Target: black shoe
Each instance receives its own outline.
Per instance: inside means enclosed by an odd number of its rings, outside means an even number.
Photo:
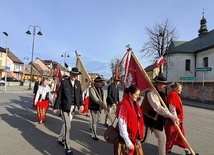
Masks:
[[[60,141],[58,139],[58,144],[61,144],[59,145],[64,146],[65,142],[64,140]]]
[[[96,137],[92,137],[93,140],[97,141],[100,140]]]
[[[105,123],[104,125],[105,127],[109,127],[108,123]]]
[[[73,155],[73,151],[71,149],[67,149],[66,151],[66,155]]]
[[[192,155],[192,153],[186,152],[185,155]],[[199,155],[200,154],[195,152],[195,155]]]

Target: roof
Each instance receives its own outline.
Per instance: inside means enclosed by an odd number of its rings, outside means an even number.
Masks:
[[[153,71],[156,67],[156,65],[158,64],[154,63],[153,64],[146,67],[145,70],[146,72]]]
[[[7,57],[8,56],[14,63],[25,64],[17,57],[16,57],[9,49]]]
[[[210,48],[214,48],[214,30],[211,30],[205,34],[201,35],[194,39],[190,41],[172,41],[172,42],[169,47],[168,52],[169,54],[176,53],[195,53],[203,51]]]
[[[5,48],[0,47],[0,51],[1,51],[5,53],[6,52]]]
[[[33,63],[33,65],[39,73],[43,74],[44,70],[38,65],[39,64]]]

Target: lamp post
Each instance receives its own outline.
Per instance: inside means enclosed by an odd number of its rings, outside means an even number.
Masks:
[[[34,44],[35,38],[36,28],[39,28],[39,30],[37,34],[41,36],[42,35],[40,26],[32,25],[31,24],[28,28],[28,32],[27,30],[26,34],[31,35],[30,28],[33,28],[33,35],[32,50],[31,61],[30,76],[29,86],[28,90],[32,90],[31,86],[32,78],[33,80],[32,76],[32,72],[33,60],[34,48]]]
[[[5,64],[5,93],[7,90],[7,54],[8,52],[7,41],[9,34],[8,36],[7,32],[3,32],[3,33],[6,37],[6,45],[5,49],[6,51]]]
[[[61,56],[62,57],[64,57],[64,67],[66,62],[66,57],[69,57],[69,53],[65,52],[63,52]],[[66,69],[65,67],[64,74],[65,76],[65,71]]]
[[[159,36],[161,38],[161,43],[159,42],[159,44],[161,44],[159,50],[161,51],[159,53],[160,56],[163,56],[164,53],[164,40],[165,39],[164,36],[165,36],[164,31],[163,32],[159,32]],[[160,66],[159,75],[161,75],[162,74],[162,66]],[[158,40],[159,41],[159,40]]]

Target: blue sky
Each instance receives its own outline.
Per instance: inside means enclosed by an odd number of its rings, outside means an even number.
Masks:
[[[33,36],[29,36],[25,33],[30,25],[40,26],[43,36],[35,36],[34,58],[39,57],[40,59],[53,60],[63,64],[65,59],[60,56],[65,52],[71,56],[66,59],[67,64],[74,66],[76,61],[75,50],[79,53],[86,68],[90,72],[96,72],[101,74],[108,78],[112,75],[109,64],[110,60],[115,57],[122,58],[126,51],[125,45],[130,44],[141,63],[144,68],[152,63],[148,58],[144,58],[140,52],[142,46],[148,39],[145,31],[145,27],[152,27],[156,24],[161,23],[168,18],[172,25],[176,27],[179,35],[179,40],[187,41],[197,37],[203,10],[204,9],[208,30],[212,30],[214,26],[213,12],[214,0],[181,0],[177,1],[173,0],[1,0],[0,19],[1,19],[0,30],[9,33],[8,44],[8,48],[23,61],[25,56],[31,59],[32,43]],[[0,36],[0,46],[5,48],[6,40],[3,32]],[[36,32],[40,31],[37,27]],[[32,28],[29,30],[32,32]]]

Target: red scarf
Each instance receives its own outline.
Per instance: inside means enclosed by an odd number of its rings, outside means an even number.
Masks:
[[[144,137],[144,133],[143,135],[144,127],[144,122],[143,118],[142,111],[138,103],[131,103],[129,99],[129,95],[125,96],[123,100],[118,104],[118,106],[117,110],[116,115],[123,119],[126,123],[127,125],[127,129],[129,136],[129,137],[133,143],[135,143],[137,139],[137,135],[139,134],[141,141]],[[136,104],[137,114],[134,105],[135,104]]]
[[[177,113],[178,118],[182,121],[184,120],[183,107],[182,101],[178,93],[174,91],[172,91],[168,94],[167,98],[167,102],[168,104],[172,104],[175,108]]]

